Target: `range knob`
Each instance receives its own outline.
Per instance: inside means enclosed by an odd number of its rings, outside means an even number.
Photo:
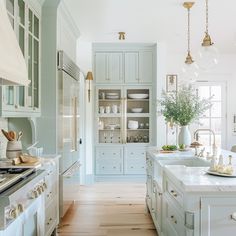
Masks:
[[[46,182],[43,182],[43,185],[44,189],[47,189],[47,185]]]
[[[36,191],[37,189],[38,194],[41,195],[42,193],[42,191],[41,186],[37,186]]]
[[[19,203],[17,206],[18,212],[21,213],[25,210],[24,209],[23,204]]]
[[[29,194],[29,198],[32,199],[34,199],[38,197],[38,192],[36,190],[32,190]]]
[[[13,208],[10,208],[7,214],[6,218],[10,220],[18,218],[17,217],[17,210],[14,206]]]

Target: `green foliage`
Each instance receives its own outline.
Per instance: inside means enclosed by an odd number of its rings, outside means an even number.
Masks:
[[[211,98],[207,99],[201,99],[193,88],[189,86],[189,87],[184,86],[180,88],[177,94],[173,93],[169,93],[163,92],[162,98],[160,101],[160,103],[162,107],[162,113],[164,116],[167,122],[175,123],[176,124],[181,126],[185,126],[195,121],[206,111],[212,106],[211,102]]]

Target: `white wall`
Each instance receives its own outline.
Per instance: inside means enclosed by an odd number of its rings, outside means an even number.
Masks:
[[[85,157],[86,172],[85,170],[86,176],[86,183],[92,183],[93,181],[93,148],[94,126],[94,118],[92,114],[94,114],[93,110],[94,92],[93,84],[91,81],[91,90],[92,88],[90,103],[88,100],[88,81],[86,81],[84,91],[85,89],[85,97],[84,101],[85,101],[84,107],[85,105],[85,152],[84,154],[86,158]],[[77,63],[82,71],[86,77],[88,71],[92,71],[92,43],[90,42],[85,42],[78,40],[77,45]]]
[[[230,149],[232,145],[236,145],[236,136],[232,136],[233,123],[232,125],[233,118],[233,114],[236,114],[236,69],[235,71],[236,65],[236,55],[224,54],[225,55],[220,55],[219,64],[209,71],[205,72],[200,70],[200,74],[199,75],[198,80],[219,81],[223,81],[226,83],[227,89],[227,122],[226,143],[226,148]],[[178,74],[185,58],[185,54],[181,55],[174,54],[168,53],[167,56],[167,67],[166,74]]]

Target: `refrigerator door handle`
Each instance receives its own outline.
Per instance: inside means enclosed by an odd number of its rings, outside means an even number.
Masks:
[[[77,111],[77,97],[74,97],[74,147],[76,148],[74,148],[76,152],[78,150],[77,139],[77,132],[78,128],[77,124],[78,126],[77,121],[77,114],[78,116]]]

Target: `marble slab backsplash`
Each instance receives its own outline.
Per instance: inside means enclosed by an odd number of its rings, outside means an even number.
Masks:
[[[3,134],[2,133],[1,131],[0,133],[0,158],[6,158],[6,152],[7,140]],[[8,119],[4,118],[0,118],[0,129],[4,129],[4,130],[8,131]]]

